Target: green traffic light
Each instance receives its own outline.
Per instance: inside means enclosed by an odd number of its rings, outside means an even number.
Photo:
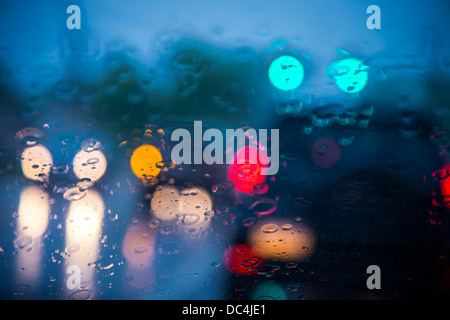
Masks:
[[[344,58],[346,59],[337,60],[330,63],[327,68],[326,73],[328,77],[335,80],[338,88],[342,91],[349,93],[357,93],[364,89],[368,81],[368,77],[367,66],[363,65],[362,61],[354,58]]]
[[[295,89],[300,86],[303,80],[304,76],[304,70],[303,66],[299,60],[292,56],[287,55],[283,55],[273,60],[270,65],[268,71],[268,75],[269,79],[274,86],[278,89],[283,91],[287,91]]]

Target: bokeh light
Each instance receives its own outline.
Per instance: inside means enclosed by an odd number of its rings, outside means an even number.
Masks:
[[[268,157],[265,153],[257,151],[257,147],[251,146],[240,149],[236,152],[233,163],[230,166],[228,172],[228,179],[234,183],[236,189],[241,192],[248,193],[253,193],[255,185],[259,185],[265,183],[266,176],[261,173],[263,165],[261,161],[262,157]],[[256,163],[254,161],[249,155],[253,153],[257,154]],[[268,163],[267,159],[264,159],[263,163]]]
[[[23,150],[21,158],[21,165],[23,174],[27,178],[35,181],[39,181],[43,182],[48,181],[49,173],[53,165],[53,160],[52,156],[50,152],[46,147],[41,144],[38,144],[31,147],[28,147]]]
[[[86,151],[85,149],[81,149],[75,156],[73,160],[73,170],[78,179],[88,179],[92,182],[99,180],[104,174],[107,168],[107,160],[105,156],[102,151],[98,150]]]
[[[282,56],[278,57],[271,62],[268,71],[268,76],[271,83],[278,89],[283,91],[287,91],[295,89],[300,86],[303,80],[304,76],[304,70],[303,66],[300,61],[296,58],[287,54]]]
[[[450,168],[450,164],[446,164],[446,165],[442,167],[443,168],[439,170],[434,173],[435,176],[440,176],[440,180],[441,196],[441,200],[440,202],[448,208],[450,208],[450,174],[449,176]]]
[[[194,245],[196,240],[202,240],[207,235],[211,220],[214,215],[212,199],[208,192],[203,188],[196,186],[191,187],[180,190],[176,187],[172,185],[158,185],[152,197],[150,206],[151,208],[151,214],[156,218],[162,221],[172,223],[177,229],[178,234],[181,236],[187,246]]]
[[[130,163],[131,168],[134,174],[140,179],[145,178],[155,177],[159,174],[161,170],[157,164],[162,161],[162,156],[159,150],[155,147],[151,145],[145,144],[135,149],[131,156]]]
[[[322,168],[329,168],[333,167],[337,163],[341,156],[341,148],[339,144],[334,139],[330,138],[318,138],[314,143],[311,149],[311,157],[314,163],[318,166]]]
[[[75,265],[79,267],[82,275],[81,280],[81,288],[88,288],[92,286],[94,282],[95,268],[93,268],[98,260],[100,255],[100,242],[105,206],[101,194],[92,188],[85,191],[86,195],[81,199],[71,201],[68,210],[65,228],[65,252],[67,255],[65,262],[66,266]],[[96,293],[91,290],[84,292],[92,298]],[[74,294],[77,289],[71,289],[67,288],[69,295]],[[96,267],[101,269],[101,265]]]
[[[50,208],[48,192],[36,185],[32,185],[25,188],[20,195],[20,202],[18,210],[18,221],[17,219],[19,235],[30,236],[32,239],[37,238],[42,236],[46,230],[49,220]]]
[[[179,212],[180,203],[180,196],[178,188],[172,185],[158,185],[155,189],[151,199],[151,211],[154,216],[159,219],[163,221],[168,221],[176,219]]]
[[[253,249],[255,254],[262,258],[270,260],[293,261],[303,261],[310,257],[314,250],[315,244],[315,236],[311,228],[302,222],[291,222],[287,219],[267,217],[261,219],[254,225],[250,228],[247,237],[247,242]]]
[[[50,205],[48,192],[36,185],[31,185],[24,188],[21,192],[17,218],[17,235],[13,245],[18,250],[16,258],[17,272],[16,274],[19,282],[23,285],[30,286],[35,290],[41,275],[43,250],[43,241],[44,235],[47,229],[50,218]]]
[[[330,63],[326,69],[326,73],[328,77],[335,80],[338,88],[342,91],[348,93],[357,93],[364,89],[367,83],[368,79],[368,67],[363,64],[363,62],[355,58],[344,58],[346,59],[336,60]]]

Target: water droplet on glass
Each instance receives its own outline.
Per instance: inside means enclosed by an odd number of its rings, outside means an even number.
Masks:
[[[15,137],[17,142],[24,145],[28,147],[36,145],[44,136],[43,132],[40,130],[36,128],[28,127],[17,132]]]
[[[178,241],[166,241],[168,242],[164,242],[159,245],[158,250],[159,253],[165,255],[174,255],[178,254],[181,248],[181,246]]]
[[[139,246],[135,247],[134,252],[138,254],[146,252],[148,250],[148,246],[146,245],[137,245]]]
[[[69,296],[69,300],[86,300],[90,299],[93,294],[93,292],[89,290],[85,289],[81,290],[79,290],[74,292]]]
[[[163,235],[168,235],[172,234],[175,230],[175,228],[174,227],[169,225],[170,226],[165,226],[160,229],[160,233]]]
[[[84,151],[88,152],[91,152],[100,148],[101,148],[101,143],[97,140],[94,138],[90,138],[85,140],[81,143],[81,147]]]
[[[273,223],[268,223],[261,227],[261,231],[264,233],[273,233],[277,231],[278,231],[278,225],[277,225]]]
[[[160,225],[161,221],[157,219],[153,219],[151,220],[150,220],[149,224],[149,228],[151,229],[155,229]]]
[[[184,213],[186,214],[181,214],[177,215],[177,224],[185,226],[193,225],[200,221],[200,215],[193,213]]]
[[[224,193],[231,191],[234,187],[235,186],[233,182],[229,181],[225,181],[227,182],[223,182],[213,185],[212,188],[212,192],[217,194]]]
[[[212,262],[211,266],[216,268],[221,266],[223,264],[219,261],[215,261],[213,262]]]
[[[87,193],[87,192],[80,191],[78,187],[73,187],[64,192],[63,196],[64,198],[65,199],[69,201],[76,201],[81,199],[85,197]]]
[[[250,227],[256,223],[257,222],[257,218],[253,217],[248,217],[242,220],[242,224],[246,227]]]
[[[28,235],[26,235],[19,238],[14,241],[14,247],[20,250],[21,250],[29,246],[32,242],[32,237]]]
[[[269,215],[273,213],[276,210],[277,206],[276,202],[274,200],[267,198],[263,198],[254,202],[249,208],[254,214],[259,215]]]
[[[312,202],[302,197],[296,197],[294,200],[294,204],[295,204],[301,207],[307,208],[312,206]]]

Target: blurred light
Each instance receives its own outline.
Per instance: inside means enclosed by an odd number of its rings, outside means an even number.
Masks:
[[[103,200],[100,194],[95,189],[88,189],[85,196],[78,200],[71,201],[68,210],[68,214],[66,220],[66,224],[65,243],[66,247],[65,251],[68,256],[66,260],[66,266],[75,265],[79,267],[81,271],[82,286],[83,288],[93,284],[93,280],[95,269],[91,266],[98,260],[102,223],[105,209]]]
[[[248,243],[253,249],[255,254],[262,258],[270,260],[295,261],[301,261],[307,259],[313,252],[315,244],[315,237],[311,229],[303,223],[294,222],[291,224],[288,219],[272,218],[263,218],[250,228],[247,237]]]
[[[241,149],[236,152],[233,163],[230,165],[228,173],[228,179],[234,183],[236,189],[241,192],[249,193],[253,193],[255,185],[265,184],[266,175],[262,175],[261,170],[263,166],[262,162],[259,160],[263,157],[266,157],[266,154],[258,151],[256,147],[250,146]],[[256,154],[257,163],[254,163],[254,159],[249,156],[253,153]],[[267,159],[264,159],[263,163],[268,163]]]
[[[158,185],[155,190],[152,196],[151,203],[151,210],[153,215],[157,218],[164,221],[168,221],[176,219],[179,212],[180,203],[180,199],[179,190],[175,186],[169,185]]]
[[[283,91],[287,91],[295,89],[300,86],[303,80],[304,76],[304,69],[300,61],[294,57],[287,55],[283,55],[273,60],[270,65],[268,71],[268,75],[269,79],[274,86],[278,89]]]
[[[81,149],[75,156],[73,160],[73,170],[78,179],[88,179],[92,182],[99,180],[104,174],[106,170],[107,166],[107,161],[102,151],[98,150],[86,151],[85,149]]]
[[[328,66],[326,70],[326,75],[330,78],[335,80],[338,88],[342,91],[348,93],[357,93],[361,91],[366,86],[368,79],[368,73],[367,71],[368,67],[363,65],[362,61],[354,58],[346,58],[344,59],[338,60],[331,62]]]
[[[48,181],[49,173],[53,165],[53,160],[52,156],[50,152],[44,145],[39,144],[34,146],[25,148],[22,153],[21,160],[21,165],[24,176],[29,179],[43,182]]]
[[[20,202],[18,210],[18,231],[20,234],[29,236],[33,238],[40,238],[46,230],[48,225],[50,210],[49,197],[48,193],[37,185],[32,185],[25,188],[20,195]]]
[[[131,286],[137,288],[144,288],[149,286],[153,282],[154,274],[151,269],[155,254],[155,231],[149,228],[148,224],[141,221],[129,226],[123,239],[122,246],[122,253],[126,260],[126,282]]]
[[[17,224],[17,237],[13,245],[18,249],[17,262],[17,268],[18,272],[17,276],[20,283],[32,286],[39,279],[42,265],[41,261],[42,257],[42,237],[46,230],[49,222],[50,209],[49,196],[47,192],[38,186],[32,185],[23,189],[20,196],[20,201],[18,209]]]
[[[438,202],[441,203],[447,207],[448,208],[450,208],[450,174],[449,176],[450,168],[450,164],[446,164],[443,168],[433,173],[433,177],[438,177],[440,181],[441,193],[441,201]]]
[[[252,247],[246,244],[238,244],[230,247],[224,252],[223,259],[224,266],[231,272],[236,274],[243,275],[257,275],[257,268],[261,265],[265,263],[264,260],[254,254]]]
[[[311,149],[311,157],[314,163],[318,166],[322,168],[331,168],[337,163],[340,158],[341,154],[341,150],[340,146],[334,139],[330,138],[321,138],[316,140]]]
[[[185,246],[202,244],[200,240],[205,238],[208,233],[211,219],[214,215],[212,199],[208,192],[203,188],[196,186],[184,189],[180,192],[175,186],[169,185],[161,185],[156,188],[151,200],[151,212],[154,217],[163,221],[174,222],[178,233],[184,241]]]
[[[161,169],[157,166],[162,160],[161,154],[157,148],[151,145],[146,145],[141,146],[134,150],[130,160],[131,169],[136,176],[141,179],[144,178],[156,177],[160,173]]]

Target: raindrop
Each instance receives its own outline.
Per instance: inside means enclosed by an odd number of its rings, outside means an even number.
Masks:
[[[290,269],[296,268],[298,264],[296,261],[287,261],[286,263],[286,267]]]
[[[355,136],[350,136],[348,137],[338,137],[337,139],[337,143],[343,146],[347,146],[352,144],[355,140]]]
[[[257,272],[259,275],[263,275],[269,278],[273,277],[275,272],[276,271],[280,269],[280,266],[267,264],[268,265],[262,265],[257,268]]]
[[[158,228],[159,224],[160,226],[161,221],[157,219],[153,219],[152,220],[151,219],[149,223],[149,227],[150,229],[154,229]]]
[[[242,224],[246,227],[250,227],[256,223],[257,222],[257,218],[253,217],[250,217],[246,218],[242,220]]]
[[[263,194],[267,193],[269,188],[267,184],[264,183],[254,184],[253,188],[256,194]]]
[[[159,245],[158,250],[159,253],[165,255],[174,255],[178,254],[181,248],[181,247],[178,241],[168,241]]]
[[[244,244],[239,244],[234,247],[234,248],[236,252],[243,254],[251,251],[252,247],[250,245]]]
[[[281,226],[282,231],[283,230],[290,230],[292,229],[292,225],[288,223],[284,224]]]
[[[18,142],[26,146],[33,146],[37,144],[44,136],[43,132],[40,130],[36,128],[29,127],[24,129],[17,132],[15,137],[17,142]]]
[[[174,227],[169,225],[170,226],[165,226],[160,229],[160,233],[163,235],[168,235],[172,234],[175,230],[175,228]]]
[[[81,147],[84,151],[89,152],[91,152],[100,148],[101,146],[101,145],[100,141],[99,141],[94,138],[90,138],[85,140],[81,143]]]
[[[62,100],[68,100],[72,98],[77,91],[78,89],[78,85],[76,82],[64,80],[61,80],[56,83],[53,87],[56,97]]]
[[[63,195],[64,199],[68,200],[69,201],[76,201],[81,199],[85,197],[87,193],[88,192],[83,192],[78,189],[78,187],[74,187],[67,190]]]
[[[91,158],[86,161],[87,165],[93,165],[97,164],[100,160],[97,158]]]
[[[212,192],[215,193],[219,194],[224,193],[231,191],[234,187],[235,185],[234,183],[230,181],[225,181],[227,182],[223,182],[213,185],[212,188]]]
[[[28,235],[26,235],[19,238],[14,241],[14,247],[20,250],[21,250],[29,246],[32,242],[32,237]]]
[[[273,213],[276,210],[277,206],[276,202],[274,200],[267,198],[263,198],[254,202],[249,208],[254,214],[259,215],[269,215]]]
[[[278,225],[277,225],[273,223],[268,223],[261,227],[261,231],[264,233],[273,233],[277,231],[278,231]]]
[[[186,214],[181,214],[177,215],[177,224],[183,225],[184,226],[188,226],[193,225],[200,221],[200,215],[193,213],[184,213]]]
[[[83,289],[84,290],[79,290],[74,292],[69,296],[69,300],[86,300],[90,299],[93,294],[93,292],[89,290]]]
[[[51,169],[53,174],[58,175],[67,174],[69,171],[69,165],[66,163],[54,163],[54,164]]]
[[[215,261],[213,262],[212,262],[211,266],[216,268],[221,266],[223,264],[219,261]]]
[[[240,263],[241,266],[250,270],[253,270],[257,268],[262,262],[262,261],[260,258],[256,257],[251,257],[244,260]]]
[[[177,53],[172,59],[172,65],[176,68],[180,70],[197,72],[201,70],[203,67],[204,63],[202,55],[199,52],[191,50],[187,50],[189,51],[185,51]]]
[[[78,244],[74,244],[70,246],[65,249],[65,251],[68,255],[69,254],[76,252],[80,249],[80,246]]]
[[[290,292],[294,292],[299,290],[300,289],[300,285],[298,284],[294,284],[290,285],[286,287],[286,291]]]
[[[307,208],[312,206],[312,202],[302,197],[296,197],[294,200],[294,204],[301,207]]]
[[[14,291],[14,294],[17,295],[23,295],[28,292],[31,288],[31,286],[30,285],[22,284],[23,285],[19,285]]]
[[[90,178],[83,178],[77,183],[77,187],[80,192],[84,192],[89,188],[93,186],[94,184],[91,180]]]
[[[275,109],[276,113],[281,116],[286,115],[297,115],[301,113],[302,107],[302,102],[297,100],[296,101],[292,101],[278,105]]]
[[[134,250],[135,253],[139,254],[144,252],[148,250],[148,246],[146,245],[138,245]]]

